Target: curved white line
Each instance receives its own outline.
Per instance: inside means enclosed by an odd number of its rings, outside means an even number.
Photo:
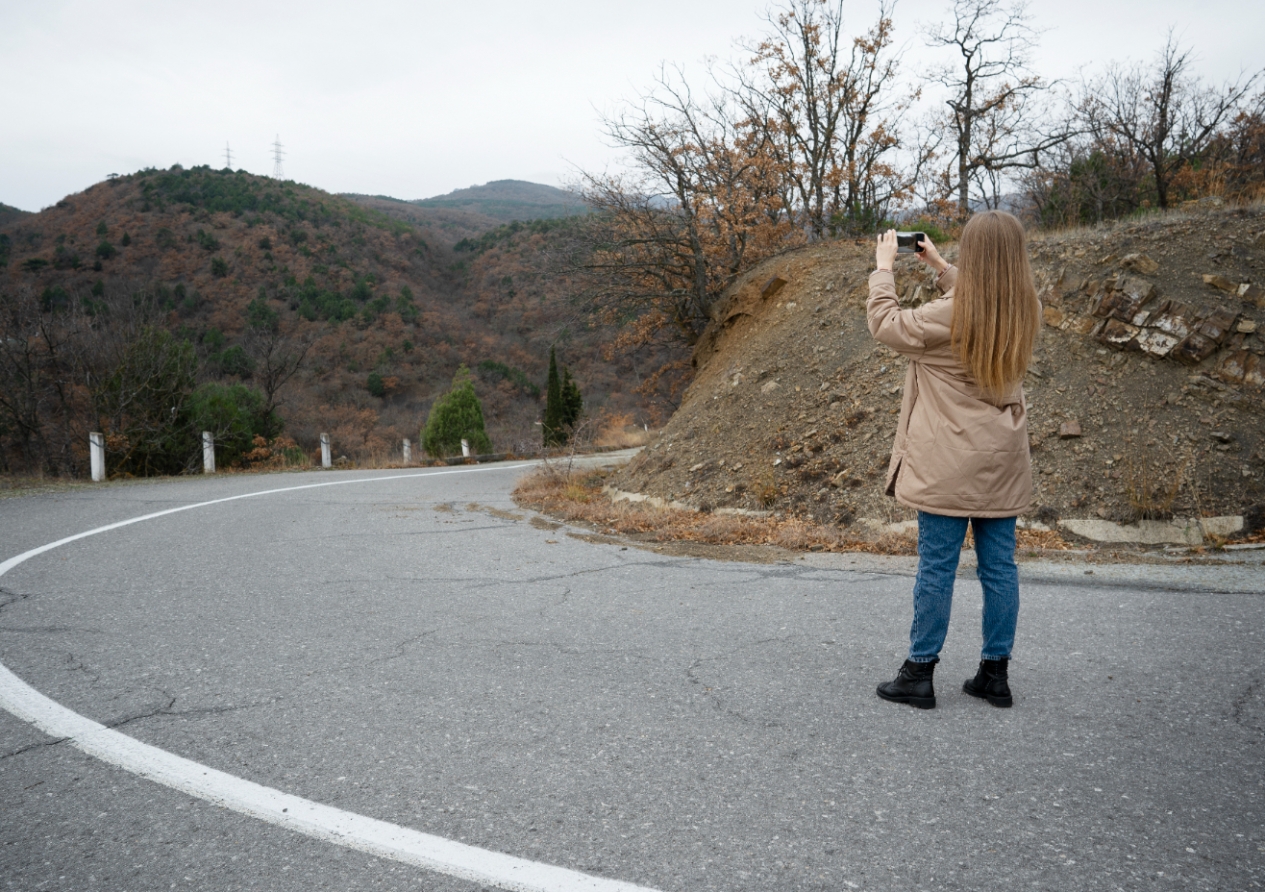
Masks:
[[[62,738],[79,750],[132,773],[228,809],[335,844],[486,885],[517,892],[655,892],[646,887],[605,879],[468,845],[321,804],[221,772],[137,740],[76,713],[41,694],[0,663],[0,707],[54,737]],[[92,529],[30,550],[0,563],[0,576],[29,559],[70,542],[169,514],[248,498],[314,488],[459,473],[512,470],[531,466],[526,464],[407,474],[336,481],[266,490],[167,509]]]

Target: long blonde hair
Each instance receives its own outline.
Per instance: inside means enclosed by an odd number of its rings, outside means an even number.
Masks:
[[[1035,338],[1040,324],[1040,307],[1026,248],[1026,238],[1022,224],[1009,213],[992,210],[979,213],[968,221],[960,237],[959,273],[954,290],[954,303],[951,327],[951,343],[959,359],[983,389],[993,396],[1000,396],[1022,379],[1031,360]]]

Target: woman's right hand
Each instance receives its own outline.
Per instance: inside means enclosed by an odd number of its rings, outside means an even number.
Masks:
[[[922,242],[923,248],[918,255],[923,261],[935,270],[937,274],[941,273],[951,265],[942,258],[929,236],[925,236]]]

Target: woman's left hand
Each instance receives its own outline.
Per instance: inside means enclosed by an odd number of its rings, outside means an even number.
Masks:
[[[876,264],[878,269],[893,270],[895,259],[897,255],[897,238],[895,229],[890,229],[879,236],[876,249]]]

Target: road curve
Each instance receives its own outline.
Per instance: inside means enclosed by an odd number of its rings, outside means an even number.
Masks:
[[[1025,589],[1013,711],[986,708],[957,691],[973,667],[979,588],[964,582],[939,679],[940,708],[928,714],[877,702],[872,685],[899,664],[909,594],[907,578],[791,564],[732,565],[591,543],[516,510],[507,495],[520,468],[493,465],[470,472],[337,473],[168,481],[0,501],[0,633],[0,790],[7,812],[0,834],[0,872],[16,888],[290,888],[692,890],[1023,886],[1109,889],[1157,879],[1245,888],[1263,879],[1261,596],[1029,584]],[[1208,654],[1240,671],[1208,673]]]

